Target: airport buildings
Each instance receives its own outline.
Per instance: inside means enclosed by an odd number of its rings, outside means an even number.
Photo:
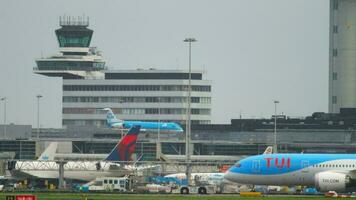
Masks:
[[[93,31],[87,28],[89,24],[88,20],[67,18],[61,18],[60,23],[61,28],[55,31],[60,46],[58,55],[45,58],[36,59],[37,66],[34,70],[34,73],[50,76],[63,77],[63,99],[62,122],[63,126],[74,125],[89,125],[99,127],[105,127],[105,113],[101,108],[110,107],[119,119],[129,120],[172,121],[185,124],[187,117],[187,104],[189,75],[188,70],[159,70],[154,68],[130,70],[108,70],[100,52],[95,48],[90,47]],[[203,79],[204,71],[193,70],[191,74],[192,85],[191,102],[191,120],[192,124],[211,124],[211,81]]]
[[[48,76],[63,77],[63,129],[42,129],[40,133],[40,142],[57,141],[63,142],[59,150],[63,153],[109,153],[120,137],[115,131],[100,127],[104,125],[104,115],[99,108],[109,107],[114,108],[114,112],[122,119],[157,120],[165,120],[185,122],[187,71],[183,70],[160,70],[156,69],[118,70],[114,71],[107,68],[101,54],[97,49],[89,47],[93,31],[87,28],[88,23],[84,21],[75,21],[61,20],[61,28],[56,31],[60,47],[61,55],[38,59],[34,72]],[[277,119],[277,140],[279,152],[332,153],[356,153],[356,38],[356,2],[352,0],[330,0],[330,54],[329,77],[329,114],[323,113],[317,113],[302,119],[292,119],[284,116]],[[232,119],[230,124],[210,124],[211,106],[211,82],[203,78],[204,73],[200,71],[193,71],[192,114],[192,154],[208,160],[224,160],[235,161],[236,157],[262,153],[267,146],[273,144],[274,119]],[[32,130],[32,135],[28,133],[28,128],[22,127],[23,131],[17,130],[17,136],[0,141],[0,150],[16,152],[16,158],[25,159],[34,158],[40,151],[36,142],[36,130]],[[184,135],[176,134],[161,135],[161,150],[164,155],[171,155],[176,158],[184,158],[185,150]],[[153,132],[140,133],[136,153],[143,156],[143,160],[155,160],[157,156],[157,133]],[[3,129],[0,125],[0,136]]]
[[[329,113],[339,113],[341,108],[356,108],[356,32],[356,1],[352,0],[330,0],[330,29],[329,62]]]
[[[193,161],[215,161],[219,163],[232,163],[243,156],[259,154],[263,152],[267,146],[272,145],[274,140],[273,130],[274,128],[274,118],[268,119],[232,119],[230,124],[192,125],[191,151]],[[337,114],[316,113],[303,119],[289,118],[281,115],[277,120],[277,140],[279,152],[300,153],[356,153],[356,114],[345,113]],[[61,129],[42,129],[40,133],[39,142],[37,142],[37,130],[33,129],[32,134],[28,134],[28,126],[24,126],[16,128],[17,134],[9,134],[8,139],[0,141],[0,150],[15,152],[18,159],[32,159],[44,149],[44,145],[51,141],[56,141],[60,142],[59,149],[59,153],[84,153],[105,154],[109,153],[119,140],[121,135],[117,131],[106,128],[102,128],[83,126],[71,126]],[[156,160],[158,153],[164,159],[181,160],[185,160],[185,138],[183,133],[162,133],[160,141],[161,145],[161,152],[157,152],[157,132],[146,132],[140,133],[136,149],[136,155],[147,161],[151,161]],[[15,125],[8,125],[8,131],[15,130]],[[4,128],[0,125],[0,136]]]

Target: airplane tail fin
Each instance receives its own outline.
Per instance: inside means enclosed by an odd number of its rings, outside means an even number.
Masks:
[[[268,146],[263,153],[264,154],[272,154],[273,152],[273,146]]]
[[[41,155],[39,156],[38,160],[42,161],[53,160],[54,160],[58,144],[57,142],[51,142]]]
[[[130,161],[131,159],[131,155],[134,153],[136,145],[137,138],[140,131],[141,126],[136,125],[129,129],[128,133],[124,136],[112,150],[108,156],[105,160],[108,161]]]
[[[107,111],[106,118],[107,124],[109,127],[113,127],[111,126],[115,123],[122,123],[122,120],[117,119],[112,110],[110,109],[112,108],[104,108],[103,110]]]

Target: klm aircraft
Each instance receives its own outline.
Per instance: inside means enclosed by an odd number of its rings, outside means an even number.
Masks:
[[[265,154],[248,157],[239,161],[229,169],[224,178],[230,181],[244,184],[265,185],[275,185],[292,186],[299,185],[316,187],[318,191],[335,191],[340,192],[356,190],[356,154]]]
[[[157,130],[158,128],[163,131],[182,132],[184,132],[182,128],[179,124],[171,122],[154,122],[134,121],[128,121],[118,120],[110,108],[104,108],[103,110],[107,111],[106,120],[107,120],[107,124],[110,128],[129,129],[135,125],[139,125],[140,126],[142,131],[147,130]]]

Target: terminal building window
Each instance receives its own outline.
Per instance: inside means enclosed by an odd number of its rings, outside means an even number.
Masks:
[[[337,57],[338,55],[338,50],[337,49],[333,49],[333,57]]]
[[[199,103],[199,99],[200,101],[199,97],[191,97],[191,103]]]
[[[336,10],[338,9],[338,2],[339,1],[335,0],[333,2],[333,9]]]
[[[139,115],[146,114],[146,110],[142,108],[122,108],[124,109],[120,109],[122,110],[122,114],[131,115]]]
[[[337,96],[332,96],[332,103],[335,104],[337,103]]]
[[[7,140],[2,140],[4,141],[0,141],[0,152],[15,152],[15,159],[26,159],[24,160],[34,159],[36,155],[36,142],[32,141],[14,140],[13,141]]]
[[[82,97],[64,96],[63,99],[63,103],[82,103],[89,102],[110,103],[187,103],[187,97],[102,97],[96,96],[86,97]],[[191,103],[211,104],[211,97],[191,97]]]
[[[107,127],[106,120],[90,120],[72,119],[65,119],[63,120],[62,121],[62,125],[66,126],[69,125],[80,125],[82,126],[87,125],[99,127]],[[211,124],[211,121],[209,120],[191,120],[191,123],[194,124]],[[172,122],[176,122],[184,126],[186,122],[186,120],[162,120],[160,121]],[[150,120],[139,120],[142,121],[152,121],[152,119]]]
[[[185,153],[185,144],[183,143],[170,143],[166,142],[168,143],[162,143],[162,153],[172,155],[184,155]]]
[[[149,109],[145,109],[145,114],[158,114],[159,113],[157,108],[147,108]]]
[[[333,31],[335,34],[338,33],[338,26],[336,25],[333,26]]]
[[[158,112],[158,108],[121,108],[119,109],[113,109],[114,114],[136,115],[149,114],[168,114],[179,115],[187,113],[185,108],[160,108],[160,113]],[[99,108],[98,109],[94,108],[63,108],[62,113],[65,114],[104,114],[107,112]],[[191,114],[194,115],[210,115],[210,109],[197,109],[193,108],[192,110],[191,108]],[[82,124],[77,124],[80,125]]]
[[[180,80],[189,79],[189,73],[165,73],[159,72],[161,73],[106,73],[105,75],[105,79],[141,79],[139,80],[146,79],[166,79]],[[202,74],[200,73],[191,73],[191,79],[194,80],[202,80]]]
[[[211,98],[209,97],[200,97],[200,103],[205,104],[211,104]]]
[[[194,150],[195,148],[194,154],[197,155],[241,155],[258,154],[257,149],[258,149],[258,145],[245,145],[241,146],[235,145],[223,145],[205,144],[194,144]]]
[[[335,72],[333,72],[332,77],[333,80],[337,80],[337,73]]]
[[[64,85],[63,88],[64,91],[188,91],[188,86],[186,85]],[[192,91],[199,92],[210,92],[211,90],[211,86],[207,85],[196,85],[192,86]]]
[[[105,67],[105,62],[100,62],[80,61],[46,61],[41,60],[37,61],[37,67],[42,70],[78,70],[97,69],[104,69]]]

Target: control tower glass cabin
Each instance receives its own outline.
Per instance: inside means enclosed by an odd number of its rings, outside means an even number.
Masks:
[[[59,45],[60,55],[53,56],[36,60],[37,66],[34,71],[37,73],[49,76],[61,76],[66,79],[62,71],[97,71],[106,69],[105,67],[105,63],[102,59],[100,52],[98,52],[96,48],[90,46],[91,38],[92,40],[93,30],[87,28],[90,22],[78,18],[77,20],[71,17],[60,18],[60,24],[61,28],[57,29],[55,32]],[[61,71],[61,73],[55,73],[52,71]]]

